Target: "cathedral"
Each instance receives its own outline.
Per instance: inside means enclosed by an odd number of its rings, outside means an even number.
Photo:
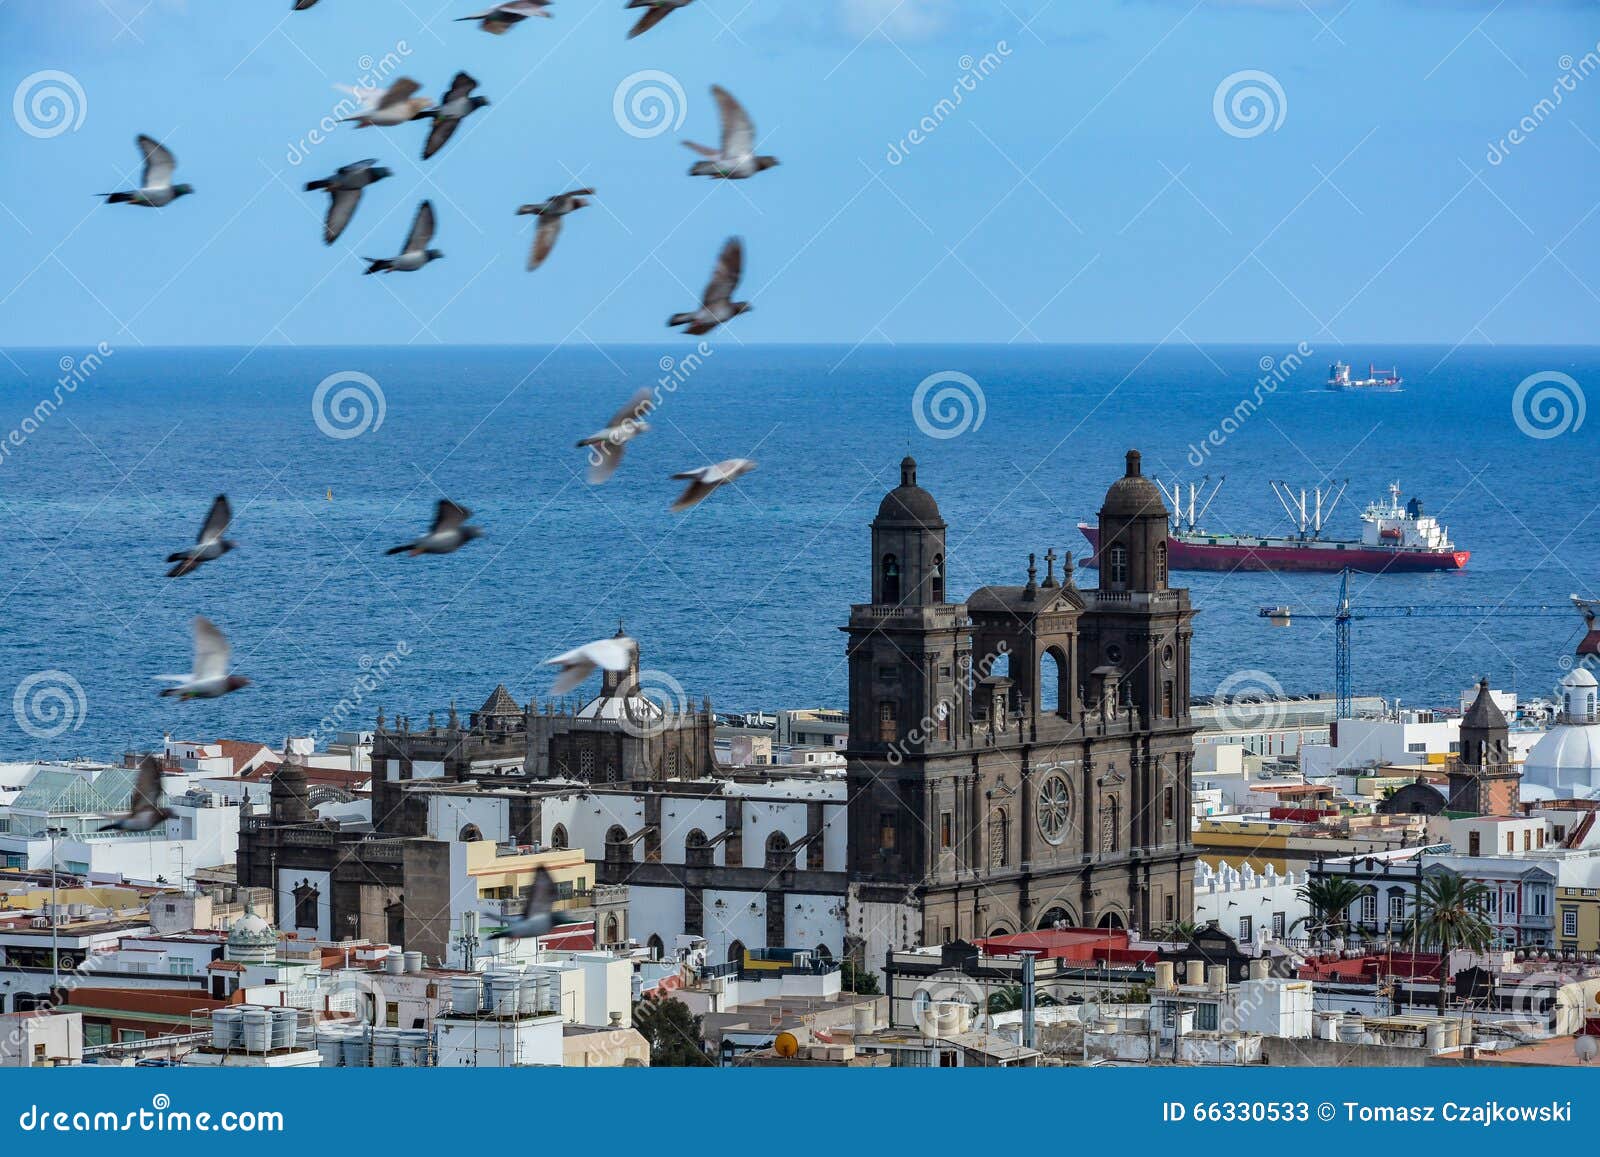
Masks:
[[[868,962],[905,947],[1062,926],[1150,928],[1189,917],[1194,856],[1189,820],[1192,755],[1189,684],[1193,613],[1187,591],[1168,585],[1168,512],[1160,489],[1142,474],[1139,452],[1129,451],[1124,475],[1110,486],[1099,513],[1100,549],[1093,586],[1077,586],[1071,561],[1047,552],[1043,579],[1031,554],[1024,585],[984,585],[958,602],[947,589],[947,527],[934,496],[919,484],[915,460],[902,461],[900,485],[885,495],[871,527],[870,600],[852,607],[847,627],[849,698],[849,943]]]

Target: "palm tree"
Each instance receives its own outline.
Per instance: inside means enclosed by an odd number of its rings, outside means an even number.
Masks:
[[[1178,920],[1164,924],[1155,930],[1158,939],[1170,942],[1192,943],[1201,930],[1201,926],[1191,921]]]
[[[1350,929],[1349,909],[1368,892],[1368,887],[1344,876],[1324,876],[1308,880],[1297,891],[1298,897],[1307,904],[1310,914],[1295,921],[1290,930],[1304,926],[1313,939],[1324,939],[1342,935]]]
[[[1447,871],[1439,871],[1424,878],[1420,887],[1415,931],[1419,941],[1438,950],[1441,955],[1438,1012],[1445,1013],[1447,986],[1452,977],[1449,971],[1449,955],[1458,948],[1480,953],[1488,950],[1493,938],[1492,927],[1483,913],[1489,893],[1487,886]]]

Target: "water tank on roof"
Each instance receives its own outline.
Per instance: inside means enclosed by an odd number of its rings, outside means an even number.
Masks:
[[[253,1053],[265,1053],[272,1048],[272,1039],[273,1009],[246,1006],[242,1011],[242,1046],[245,1051]]]
[[[238,1046],[240,1042],[241,1018],[241,1010],[236,1007],[222,1007],[214,1010],[212,1016],[212,1046],[217,1049],[230,1050]]]
[[[476,1015],[482,1007],[483,985],[482,979],[476,975],[454,978],[451,983],[451,993],[452,1009],[455,1014],[465,1016]]]
[[[404,971],[409,974],[421,974],[424,969],[424,957],[421,951],[405,951],[404,956]]]
[[[272,1023],[272,1049],[288,1049],[294,1046],[299,1020],[299,1010],[294,1008],[279,1008],[273,1010]]]

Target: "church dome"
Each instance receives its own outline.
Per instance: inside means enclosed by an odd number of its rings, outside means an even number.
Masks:
[[[1126,457],[1125,475],[1112,484],[1108,490],[1101,511],[1101,515],[1117,518],[1160,517],[1166,520],[1168,512],[1160,487],[1142,475],[1141,454],[1136,450],[1128,450]]]
[[[253,959],[269,958],[276,949],[279,939],[279,934],[270,923],[256,913],[252,902],[247,898],[244,914],[232,924],[228,934],[225,953],[227,959],[245,961]]]
[[[1596,678],[1588,671],[1578,667],[1562,679],[1562,710],[1557,722],[1531,749],[1524,764],[1524,783],[1549,788],[1557,796],[1593,796],[1600,787],[1600,715],[1596,702]]]
[[[901,485],[886,494],[880,505],[877,515],[879,521],[917,524],[930,527],[943,527],[944,523],[937,503],[931,494],[917,485],[916,476],[917,462],[908,455],[901,463]]]

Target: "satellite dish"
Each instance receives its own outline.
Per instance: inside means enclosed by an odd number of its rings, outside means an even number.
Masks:
[[[774,1043],[774,1050],[779,1057],[792,1058],[798,1055],[799,1044],[797,1039],[793,1033],[785,1031],[778,1034]]]
[[[1575,1054],[1580,1063],[1587,1064],[1600,1054],[1600,1042],[1593,1036],[1584,1035],[1577,1037],[1574,1043]]]

